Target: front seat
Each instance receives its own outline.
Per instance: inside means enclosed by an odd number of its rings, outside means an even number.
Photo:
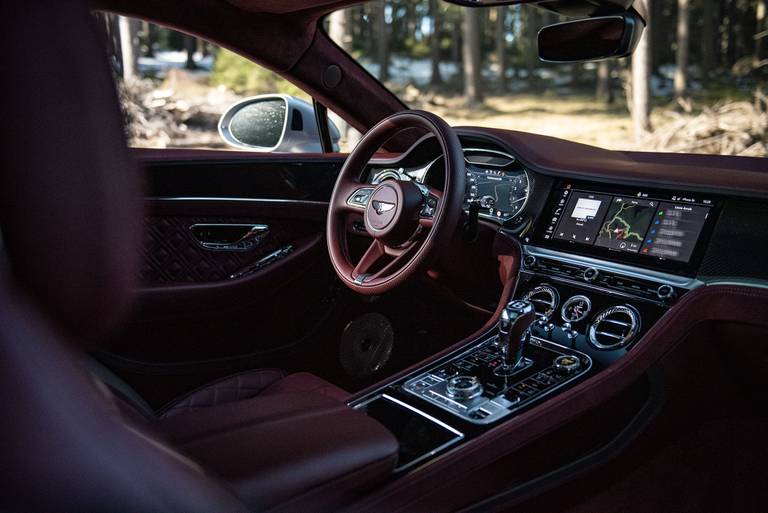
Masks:
[[[139,173],[127,155],[115,92],[84,1],[15,3],[4,13],[0,40],[9,51],[0,64],[3,68],[0,197],[0,399],[5,419],[0,430],[0,453],[5,471],[0,489],[0,511],[241,512],[290,505],[284,509],[330,510],[391,474],[397,457],[397,441],[384,427],[342,403],[347,393],[310,374],[285,375],[280,370],[262,369],[226,378],[178,399],[162,412],[152,412],[130,389],[93,364],[87,354],[127,315],[138,270],[142,212]]]

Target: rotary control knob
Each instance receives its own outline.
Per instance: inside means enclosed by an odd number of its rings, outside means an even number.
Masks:
[[[580,368],[582,364],[579,358],[575,356],[567,355],[562,355],[555,358],[553,364],[558,373],[564,374],[570,374],[574,372]]]
[[[588,267],[590,268],[585,269],[583,273],[583,277],[585,281],[590,282],[594,282],[597,278],[599,274],[598,270],[592,267]]]
[[[478,378],[474,376],[461,375],[450,378],[447,382],[446,389],[447,394],[452,398],[463,401],[468,401],[479,397],[483,392],[483,388]]]
[[[676,291],[671,285],[665,284],[660,285],[657,290],[657,295],[659,299],[666,300],[673,300],[676,296]]]
[[[536,257],[532,255],[526,255],[524,259],[523,258],[523,263],[526,268],[533,268],[536,263]]]

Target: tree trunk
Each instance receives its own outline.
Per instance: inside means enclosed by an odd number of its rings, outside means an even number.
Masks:
[[[766,37],[765,33],[766,29],[765,19],[766,19],[766,0],[758,0],[756,8],[756,34],[754,44],[754,60],[757,65],[763,58],[763,48]]]
[[[648,24],[632,57],[631,111],[635,136],[637,140],[651,129],[650,116],[650,85],[651,63],[651,37],[652,21],[650,17],[650,6],[651,0],[639,0],[635,3],[635,7],[645,7],[646,20]]]
[[[431,27],[430,45],[431,63],[431,78],[430,82],[432,86],[442,84],[443,80],[440,71],[441,49],[441,37],[442,27],[438,0],[429,0],[429,10],[432,22]]]
[[[540,23],[537,9],[530,6],[526,6],[525,11],[527,15],[525,20],[525,24],[527,37],[526,60],[526,67],[528,74],[529,86],[533,77],[533,71],[539,63],[537,55],[537,37],[539,25]]]
[[[607,59],[599,62],[597,69],[596,100],[603,101],[611,105],[615,99],[613,90],[611,86],[611,63]]]
[[[197,49],[197,41],[195,37],[188,35],[184,35],[184,43],[186,52],[186,56],[185,69],[189,70],[193,70],[198,69],[194,59],[194,55]]]
[[[675,98],[679,99],[683,97],[687,90],[687,72],[689,52],[689,31],[690,25],[689,4],[689,0],[678,0],[677,36],[676,67],[674,77],[674,88]]]
[[[453,25],[453,30],[451,54],[451,58],[452,62],[456,63],[457,66],[461,71],[462,67],[462,57],[463,37],[461,25],[460,21],[456,21]]]
[[[483,98],[481,84],[481,80],[480,31],[480,10],[473,8],[466,8],[464,11],[464,34],[463,57],[464,83],[464,93],[467,103],[472,104],[481,103]]]
[[[389,80],[389,72],[388,29],[385,17],[385,2],[378,2],[375,7],[376,38],[377,46],[377,60],[380,66],[379,79],[382,83]]]
[[[119,16],[119,21],[120,47],[122,67],[122,78],[126,81],[137,78],[137,62],[139,53],[136,21],[123,16]]]
[[[715,46],[719,40],[717,33],[717,21],[718,15],[715,8],[715,0],[702,0],[702,35],[701,39],[702,49],[702,56],[701,60],[703,71],[702,75],[706,78],[717,67]]]
[[[506,47],[507,43],[506,38],[506,21],[507,9],[504,5],[496,8],[496,52],[497,62],[499,69],[499,86],[501,93],[507,90],[507,81],[506,74],[507,70],[506,51]]]

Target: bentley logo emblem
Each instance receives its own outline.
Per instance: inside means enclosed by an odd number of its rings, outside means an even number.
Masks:
[[[371,204],[378,215],[382,215],[382,214],[390,211],[395,208],[396,204],[392,203],[374,200]]]

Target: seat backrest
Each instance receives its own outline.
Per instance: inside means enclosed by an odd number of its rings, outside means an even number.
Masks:
[[[9,2],[0,18],[0,38],[6,51],[2,60],[0,136],[0,225],[3,246],[0,264],[0,450],[4,470],[0,486],[0,511],[240,512],[246,509],[222,484],[153,435],[150,427],[121,417],[108,390],[93,379],[84,363],[83,349],[94,344],[126,313],[138,267],[142,210],[138,170],[128,157],[114,87],[85,1]]]

